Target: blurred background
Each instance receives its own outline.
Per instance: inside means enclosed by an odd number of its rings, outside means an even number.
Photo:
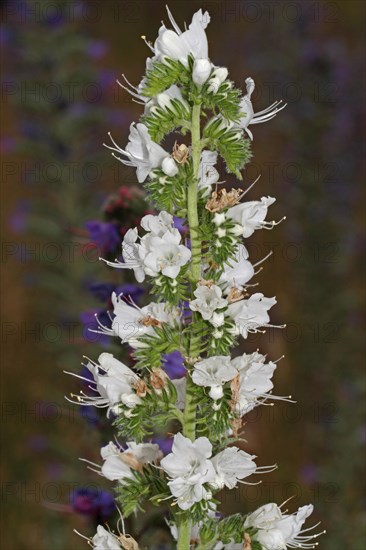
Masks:
[[[115,521],[112,486],[86,469],[79,456],[98,462],[100,446],[108,442],[112,433],[104,414],[70,405],[63,397],[79,390],[80,384],[62,371],[80,372],[83,354],[95,359],[102,350],[113,351],[128,362],[128,351],[86,329],[95,327],[95,312],[106,324],[111,289],[128,290],[140,304],[147,298],[133,280],[103,266],[97,257],[116,257],[124,232],[151,209],[132,171],[115,161],[102,146],[109,130],[122,146],[127,140],[130,123],[139,117],[141,110],[115,82],[123,72],[133,84],[140,81],[149,52],[141,37],[154,41],[162,18],[166,23],[165,1],[155,0],[1,1],[2,96],[1,125],[2,180],[2,422],[3,438],[2,495],[3,514],[2,549],[9,550],[83,549],[87,544],[72,532],[74,527],[89,537],[98,522]],[[251,260],[259,259],[274,250],[257,279],[264,295],[278,297],[271,321],[286,324],[288,328],[250,337],[241,351],[259,349],[273,360],[283,355],[275,375],[275,395],[292,395],[298,403],[256,408],[246,419],[247,450],[258,456],[259,465],[278,463],[278,470],[264,478],[262,484],[222,495],[222,512],[250,511],[270,500],[280,503],[292,496],[290,510],[312,501],[316,508],[315,518],[328,532],[319,542],[322,550],[360,550],[365,547],[364,480],[364,342],[363,323],[364,176],[363,111],[365,3],[357,0],[172,1],[168,4],[181,27],[200,6],[212,15],[208,31],[210,57],[216,65],[225,66],[239,87],[249,75],[257,84],[252,100],[256,111],[281,98],[289,105],[272,122],[254,127],[253,160],[245,172],[244,186],[263,174],[248,196],[254,200],[268,194],[277,198],[269,216],[288,219],[271,232],[257,231],[248,244]],[[146,518],[132,518],[128,528],[149,548],[168,548],[170,539],[163,517],[148,508]],[[181,377],[180,357],[169,357],[170,371]]]

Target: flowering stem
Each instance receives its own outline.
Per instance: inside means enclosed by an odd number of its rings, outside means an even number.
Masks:
[[[200,158],[202,145],[200,139],[200,116],[201,104],[194,104],[192,112],[191,135],[193,171],[193,176],[192,180],[188,182],[187,199],[187,213],[190,236],[192,257],[191,266],[191,282],[193,289],[201,277],[201,242],[199,234],[199,221],[197,205],[197,185],[199,173]],[[187,380],[186,399],[184,413],[183,432],[184,436],[189,438],[193,441],[195,440],[196,416],[196,408],[193,397],[193,383],[188,373]],[[189,550],[190,546],[190,539],[191,523],[189,517],[182,516],[179,526],[179,533],[177,547],[178,550]],[[191,357],[196,357],[199,353],[199,338],[191,335],[189,352]],[[192,325],[194,325],[196,313],[193,313]]]
[[[192,258],[191,269],[192,281],[197,282],[201,276],[201,244],[198,230],[199,226],[199,222],[197,206],[197,185],[201,150],[200,133],[200,104],[193,106],[191,130],[192,148],[193,174],[192,180],[188,183],[187,204],[189,230],[190,234]]]

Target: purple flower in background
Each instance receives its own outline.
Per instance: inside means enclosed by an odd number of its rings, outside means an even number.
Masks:
[[[6,25],[0,25],[0,44],[5,46],[6,45],[10,42],[11,37],[11,33],[9,27],[8,29]]]
[[[106,520],[113,514],[116,509],[114,499],[112,494],[106,491],[95,488],[81,487],[71,492],[70,497],[70,504],[74,511],[83,515],[92,516],[101,520]]]
[[[116,294],[118,295],[122,293],[124,296],[129,297],[136,303],[138,304],[141,298],[144,294],[145,293],[145,289],[141,286],[133,283],[127,283],[125,284],[120,286],[116,288]]]
[[[88,106],[83,103],[79,102],[73,102],[69,107],[67,113],[68,116],[75,118],[79,118],[83,117],[87,114],[88,110]]]
[[[117,227],[114,223],[108,222],[103,222],[96,220],[91,220],[86,223],[85,226],[89,233],[90,239],[100,248],[102,253],[112,252],[120,245],[122,240]]]
[[[25,200],[21,200],[11,215],[9,219],[9,226],[11,230],[15,233],[19,234],[24,232],[26,228],[28,215],[30,210],[30,206],[29,201]]]
[[[119,125],[125,125],[123,124],[129,125],[132,121],[132,116],[130,112],[126,110],[120,109],[118,110],[111,110],[111,111],[107,113],[107,122],[116,126]]]
[[[165,456],[166,455],[172,452],[173,437],[156,437],[152,439],[152,442],[159,445],[159,447]]]
[[[86,393],[90,393],[91,395],[95,395],[95,393],[94,389],[96,388],[96,384],[92,373],[84,364],[80,372],[80,376],[84,378],[83,379],[79,379],[82,386],[82,391]]]
[[[55,462],[49,462],[46,466],[46,477],[53,480],[57,480],[61,478],[64,474],[64,466],[62,463],[53,461]]]
[[[98,75],[99,79],[99,83],[103,89],[111,88],[111,89],[115,87],[116,83],[116,74],[114,71],[108,70],[101,70]]]
[[[65,23],[65,19],[63,14],[61,10],[56,6],[55,5],[55,10],[54,12],[50,12],[45,18],[45,22],[48,26],[53,27],[58,27]]]
[[[127,297],[131,297],[134,302],[138,303],[145,292],[144,288],[137,284],[131,283],[127,283],[116,287],[116,285],[112,283],[106,282],[92,282],[88,284],[89,291],[98,299],[103,302],[110,302],[112,292],[116,292],[117,295],[122,294]]]
[[[45,127],[33,121],[26,119],[20,120],[20,131],[23,136],[32,140],[39,140],[46,137],[45,134]]]
[[[174,227],[178,229],[181,234],[185,234],[187,232],[186,219],[175,216],[173,218],[173,223]]]
[[[310,485],[315,483],[315,482],[319,480],[319,470],[317,466],[313,464],[309,463],[302,465],[300,476],[301,474],[301,478],[304,483]]]
[[[163,368],[168,375],[172,379],[183,378],[186,374],[186,370],[183,364],[183,357],[179,351],[174,351],[174,352],[164,355],[163,358],[164,361]]]
[[[90,405],[91,406],[85,406],[79,407],[79,411],[80,415],[90,426],[94,428],[98,428],[101,427],[101,420],[98,414],[97,410],[94,406]],[[94,397],[98,394],[94,393],[93,395]]]
[[[113,283],[105,282],[93,282],[88,285],[88,289],[92,294],[95,297],[99,300],[103,302],[109,301],[112,293],[115,289],[115,285]]]
[[[30,436],[28,440],[28,446],[32,451],[36,452],[40,452],[45,451],[48,447],[48,440],[46,436],[39,434],[35,434],[31,436]]]
[[[108,335],[92,332],[92,330],[101,330],[96,319],[95,314],[97,314],[99,320],[104,326],[111,327],[111,321],[107,311],[103,309],[96,310],[89,310],[82,313],[81,312],[80,319],[84,325],[83,336],[86,341],[94,343],[98,342],[100,345],[107,346],[111,343],[111,339]]]
[[[108,50],[108,47],[104,41],[100,40],[94,40],[89,42],[89,44],[87,48],[87,52],[91,58],[97,60],[101,58],[105,55]]]

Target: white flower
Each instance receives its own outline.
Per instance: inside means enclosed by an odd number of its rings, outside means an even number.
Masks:
[[[296,512],[290,515],[282,513],[281,508],[274,503],[270,503],[261,507],[251,514],[246,517],[244,524],[245,528],[253,527],[258,530],[252,538],[261,544],[264,550],[286,550],[286,548],[315,548],[316,544],[311,542],[322,534],[311,535],[302,533],[308,532],[317,526],[302,530],[303,524],[313,511],[313,505],[307,505],[302,507]]]
[[[101,449],[101,456],[104,461],[101,467],[100,474],[109,480],[122,482],[125,478],[130,479],[134,479],[133,471],[137,471],[141,470],[143,465],[148,463],[155,462],[160,459],[163,455],[157,444],[147,443],[137,444],[133,442],[128,442],[126,451],[121,451],[112,441]]]
[[[187,30],[181,31],[168,8],[167,8],[169,19],[175,31],[167,29],[163,23],[159,30],[159,35],[155,42],[154,47],[151,48],[154,54],[153,60],[163,61],[165,57],[179,61],[186,66],[188,65],[188,56],[191,55],[195,58],[201,58],[208,59],[208,44],[205,30],[210,20],[208,12],[203,13],[201,9],[196,12],[193,16],[192,21]]]
[[[233,489],[237,484],[238,480],[241,480],[255,473],[257,468],[255,463],[253,460],[255,456],[250,455],[236,447],[228,447],[213,457],[211,461],[215,469],[216,475],[214,482],[210,483],[218,490],[222,489],[225,485],[228,489]]]
[[[161,93],[157,94],[156,99],[157,104],[162,108],[169,108],[173,99],[177,100],[183,104],[189,111],[189,105],[184,99],[181,92],[180,88],[176,85],[171,85],[168,89]]]
[[[127,160],[113,153],[113,156],[125,165],[135,167],[138,181],[139,183],[143,183],[151,171],[156,168],[160,168],[164,171],[168,168],[168,172],[165,172],[168,176],[175,176],[178,172],[178,168],[168,153],[159,145],[151,140],[147,127],[141,123],[136,124],[132,122],[130,129],[129,142],[125,150],[119,147],[109,133],[109,135],[114,147],[103,144],[107,148],[125,156]],[[165,159],[168,159],[168,165],[166,163]]]
[[[161,166],[162,171],[168,176],[170,177],[174,177],[178,172],[178,168],[174,160],[171,156],[168,156],[163,159]]]
[[[86,366],[92,374],[96,385],[94,390],[94,385],[90,387],[100,395],[94,396],[89,396],[82,392],[76,396],[76,403],[82,405],[93,405],[99,408],[108,407],[107,416],[118,404],[122,403],[131,408],[140,403],[141,399],[137,396],[134,388],[140,379],[131,369],[116,359],[109,353],[103,353],[98,357],[99,364],[95,364],[89,361]],[[86,382],[91,382],[86,378],[70,373]]]
[[[144,115],[154,114],[154,107],[159,107],[163,109],[172,108],[172,100],[176,100],[180,102],[186,109],[189,112],[190,107],[186,100],[183,97],[180,88],[176,85],[171,85],[168,89],[161,93],[157,94],[154,98],[150,99],[145,96],[141,96],[145,103]]]
[[[196,297],[197,298],[189,303],[190,309],[198,312],[202,315],[203,319],[210,321],[215,326],[219,326],[223,324],[224,318],[220,314],[217,318],[214,315],[217,309],[225,308],[229,302],[222,298],[222,291],[219,286],[214,285],[210,286],[198,285],[197,289],[193,292]]]
[[[117,537],[105,529],[102,525],[98,525],[97,529],[97,533],[92,537],[91,541],[94,550],[121,550],[122,547]]]
[[[249,255],[245,245],[239,244],[234,258],[224,265],[224,270],[220,277],[219,282],[224,288],[224,293],[228,294],[231,288],[235,288],[242,290],[250,279],[254,276],[254,267],[248,260]]]
[[[253,234],[255,230],[263,228],[270,229],[277,223],[273,222],[269,222],[265,221],[268,209],[268,207],[274,203],[276,199],[269,197],[262,197],[260,201],[251,201],[238,204],[228,209],[227,214],[228,217],[237,222],[242,226],[242,234],[244,238],[248,238]]]
[[[227,311],[227,314],[233,319],[236,324],[237,332],[247,339],[249,332],[257,332],[260,327],[267,327],[270,320],[267,312],[276,302],[276,298],[266,298],[262,293],[254,293],[249,299],[243,300],[229,304]]]
[[[161,211],[158,216],[152,215],[146,215],[141,220],[141,225],[148,233],[142,237],[140,243],[140,249],[139,254],[143,261],[146,272],[151,275],[152,274],[151,270],[145,264],[146,257],[151,253],[157,252],[159,246],[154,239],[157,237],[162,239],[167,243],[174,243],[179,246],[181,239],[181,235],[178,229],[173,226],[174,221],[172,215],[165,211]],[[157,270],[154,276],[156,276],[159,270]]]
[[[217,67],[219,68],[215,68],[208,82],[208,87],[207,89],[208,93],[217,93],[218,90],[220,86],[226,79],[228,75],[228,71],[227,69],[222,67]]]
[[[139,240],[137,228],[131,229],[126,233],[122,246],[123,258],[123,263],[116,259],[114,263],[103,259],[110,267],[133,269],[138,282],[142,282],[146,275],[156,277],[161,273],[166,276],[175,279],[179,273],[180,268],[188,262],[191,256],[191,252],[188,248],[181,244],[181,235],[178,229],[173,227],[173,216],[162,210],[158,216],[147,215],[142,218],[141,225],[148,233]]]
[[[122,243],[122,249],[123,261],[116,260],[113,262],[100,258],[98,258],[111,267],[122,269],[133,269],[137,282],[143,282],[145,278],[145,273],[143,265],[143,256],[141,253],[141,247],[137,242],[139,238],[137,228],[127,230]]]
[[[151,237],[149,241],[149,251],[144,259],[144,263],[145,273],[155,278],[160,273],[170,278],[174,279],[178,276],[181,267],[185,265],[191,258],[191,252],[186,246],[179,244],[181,236],[177,236],[170,232],[166,232],[162,237]]]
[[[242,356],[234,358],[231,362],[239,373],[239,381],[240,385],[237,406],[237,410],[241,416],[247,413],[257,405],[269,398],[282,399],[267,393],[272,390],[273,386],[271,379],[276,368],[276,364],[272,362],[265,363],[265,356],[257,352],[250,354],[243,354]]]
[[[193,442],[179,433],[174,436],[174,440],[171,453],[161,460],[161,466],[171,479],[168,483],[172,494],[176,497],[178,506],[183,510],[187,510],[195,503],[204,499],[207,500],[211,498],[211,494],[209,490],[204,487],[204,484],[214,481],[215,477],[215,471],[212,464],[209,459],[212,453],[212,445],[206,437],[200,437]]]
[[[176,100],[180,102],[189,113],[190,106],[183,97],[180,88],[174,84],[168,88],[168,89],[152,98],[143,95],[143,90],[145,82],[145,77],[138,87],[131,84],[123,73],[124,84],[117,80],[118,84],[133,97],[135,102],[144,106],[144,115],[154,114],[154,110],[157,106],[163,109],[172,108],[172,99]],[[151,59],[148,57],[146,70],[151,69],[153,64]]]
[[[219,227],[225,222],[226,218],[225,212],[217,213],[219,212],[215,213],[213,218],[212,220],[214,224],[218,227]]]
[[[114,358],[113,354],[107,353],[102,353],[99,357],[99,365],[94,366],[92,372],[97,383],[97,388],[103,388],[111,404],[116,404],[121,402],[132,409],[137,404],[141,403],[141,399],[136,394],[134,389],[140,378],[128,367],[121,362]],[[102,370],[102,375],[98,374]]]
[[[265,122],[270,120],[281,110],[286,107],[286,104],[278,108],[282,101],[277,101],[265,109],[254,114],[254,112],[251,100],[251,96],[255,88],[255,84],[253,79],[249,77],[245,80],[247,93],[240,102],[242,116],[239,123],[239,126],[246,131],[251,140],[253,140],[253,133],[247,128],[251,124],[256,124]]]
[[[205,150],[201,154],[201,158],[199,168],[199,176],[198,189],[202,191],[206,195],[211,192],[211,186],[219,181],[219,174],[215,167],[217,160],[217,152]]]
[[[207,59],[195,59],[193,67],[192,75],[192,79],[195,84],[200,87],[206,82],[210,75],[212,68],[212,63]]]
[[[143,229],[148,232],[153,236],[162,236],[169,231],[175,234],[179,235],[179,231],[173,227],[173,216],[169,213],[165,211],[161,211],[158,215],[146,214],[141,220],[140,224]]]
[[[209,394],[212,399],[216,400],[223,397],[223,385],[234,378],[237,374],[236,368],[232,366],[231,361],[229,356],[214,356],[209,358],[196,362],[192,373],[192,380],[197,385],[211,388]]]
[[[173,308],[165,303],[151,303],[141,308],[127,303],[122,299],[122,295],[117,296],[113,291],[111,299],[114,307],[114,312],[115,316],[112,321],[112,328],[110,329],[98,322],[100,329],[94,332],[120,337],[122,343],[128,343],[135,348],[140,346],[139,339],[142,335],[154,334],[154,327],[161,327],[165,322],[171,326],[178,322],[180,313],[178,308]]]
[[[137,281],[139,282],[143,282],[145,278],[145,274],[142,261],[143,257],[140,253],[140,248],[138,244],[137,245],[138,233],[137,228],[127,230],[124,237],[122,245],[122,253],[125,264],[118,262],[118,265],[113,265],[113,267],[121,267],[132,268]]]

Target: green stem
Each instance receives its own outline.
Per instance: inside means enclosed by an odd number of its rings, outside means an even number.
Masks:
[[[179,532],[177,544],[177,550],[189,550],[190,546],[190,540],[191,524],[188,516],[188,518],[181,519],[183,520],[179,523]]]
[[[193,106],[191,127],[192,149],[193,173],[193,179],[188,183],[187,198],[187,203],[188,221],[190,234],[192,258],[191,267],[191,274],[193,282],[197,282],[201,276],[201,243],[198,230],[199,228],[199,222],[197,206],[197,185],[201,151],[200,132],[200,104]]]
[[[197,187],[199,172],[201,150],[200,129],[200,116],[201,104],[195,104],[192,111],[191,136],[193,171],[193,176],[192,180],[188,182],[187,197],[187,213],[190,236],[192,257],[191,264],[191,277],[192,287],[195,287],[201,276],[201,240],[199,234],[199,221],[197,203]],[[196,422],[196,408],[193,397],[193,384],[189,375],[187,376],[186,399],[184,413],[183,432],[184,436],[189,438],[193,441],[195,440]],[[180,521],[178,529],[179,533],[177,547],[178,550],[189,550],[190,546],[190,538],[191,524],[189,516],[183,515]],[[200,339],[191,335],[189,357],[198,357],[200,346]],[[193,315],[192,325],[195,321],[195,315]]]

